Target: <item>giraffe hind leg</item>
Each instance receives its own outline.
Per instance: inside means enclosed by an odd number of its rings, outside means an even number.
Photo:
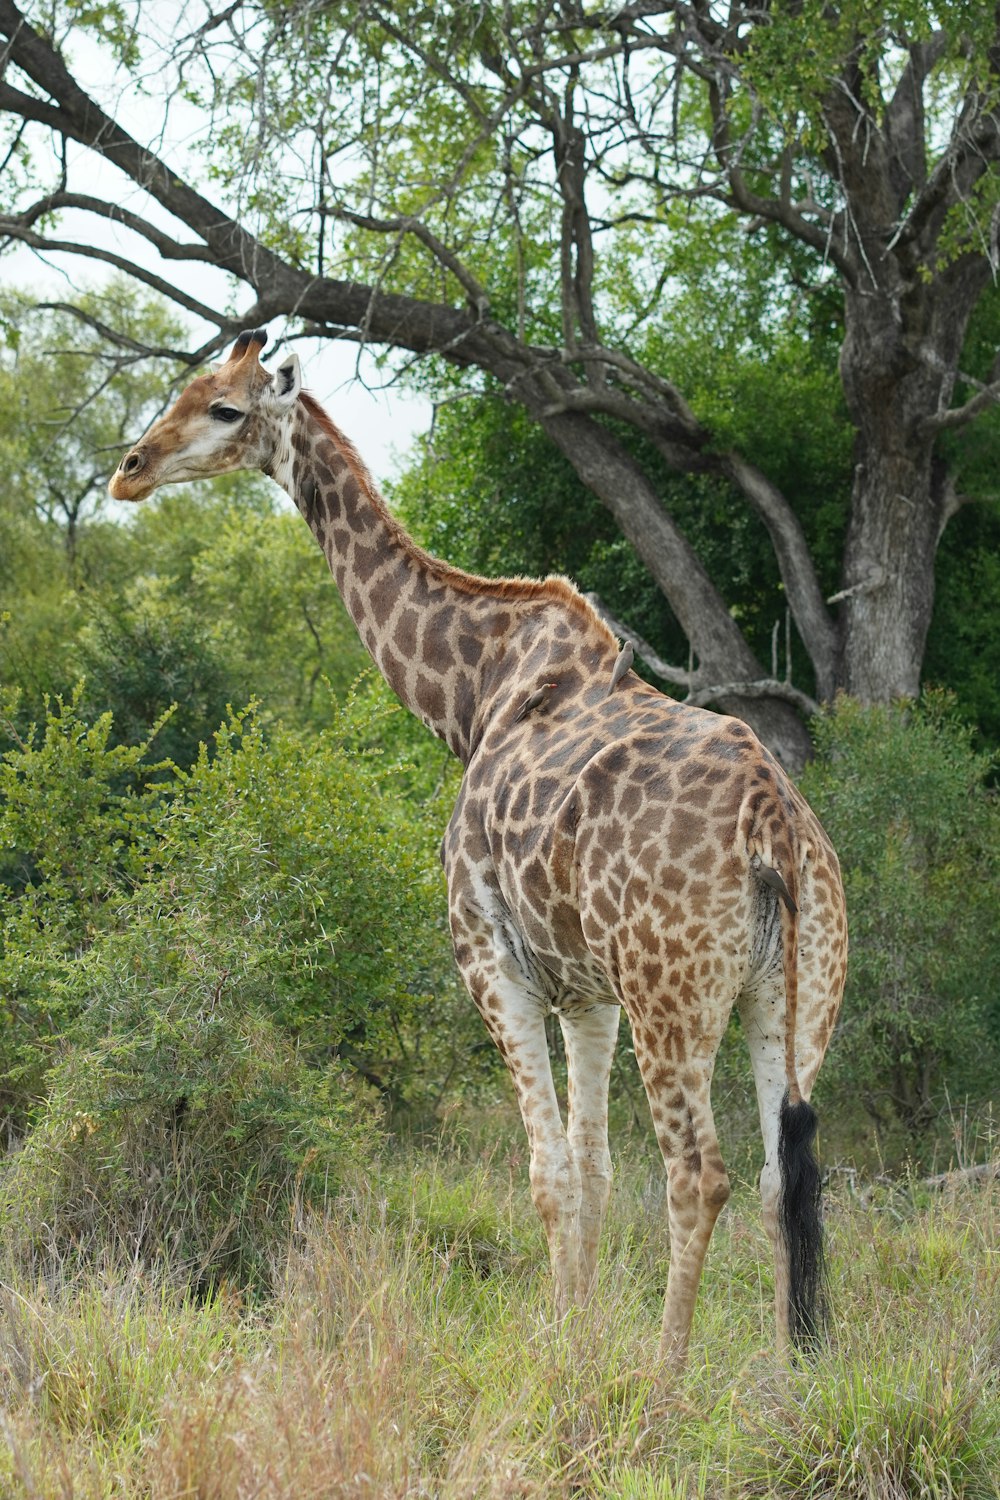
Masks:
[[[668,1182],[668,1216],[670,1240],[670,1261],[660,1340],[660,1359],[667,1368],[681,1368],[686,1363],[697,1294],[710,1240],[720,1213],[730,1197],[730,1187],[707,1101],[691,1100],[687,1140],[682,1153],[666,1160]],[[666,1159],[668,1150],[675,1149],[672,1143],[660,1143]]]
[[[715,1056],[732,1004],[708,1002],[699,1009],[697,1033],[694,1029],[680,1058],[677,1045],[669,1045],[667,1024],[658,1025],[647,1017],[632,1023],[635,1049],[667,1172],[670,1260],[660,1343],[660,1359],[667,1368],[680,1369],[686,1361],[699,1283],[714,1227],[730,1193],[729,1179],[721,1155],[711,1107],[710,1088]]]

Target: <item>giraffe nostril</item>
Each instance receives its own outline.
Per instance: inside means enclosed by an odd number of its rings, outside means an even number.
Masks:
[[[121,462],[120,469],[123,474],[127,475],[131,475],[137,472],[143,465],[143,460],[140,454],[133,452],[125,456]]]

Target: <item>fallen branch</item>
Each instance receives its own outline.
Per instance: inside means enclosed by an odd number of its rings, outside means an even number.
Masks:
[[[987,1182],[1000,1179],[1000,1162],[990,1162],[964,1168],[953,1169],[922,1180],[922,1186],[938,1191],[974,1182]]]

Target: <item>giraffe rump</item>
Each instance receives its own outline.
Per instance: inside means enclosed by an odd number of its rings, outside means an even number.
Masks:
[[[821,1206],[822,1180],[813,1149],[817,1126],[815,1111],[804,1098],[790,1104],[787,1091],[780,1110],[778,1153],[781,1182],[779,1205],[779,1221],[788,1259],[789,1332],[794,1343],[801,1349],[813,1347],[821,1334],[825,1323],[823,1232]]]

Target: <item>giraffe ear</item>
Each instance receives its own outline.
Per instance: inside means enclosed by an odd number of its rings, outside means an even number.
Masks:
[[[300,362],[297,354],[293,353],[286,357],[274,372],[271,394],[272,403],[280,409],[284,410],[292,406],[297,399],[302,387],[302,382]]]

